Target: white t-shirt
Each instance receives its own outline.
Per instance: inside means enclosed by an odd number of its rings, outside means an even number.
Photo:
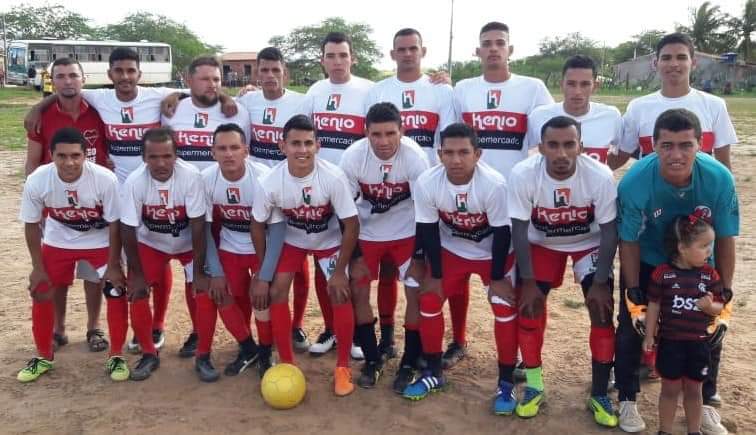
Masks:
[[[219,125],[229,123],[237,124],[244,132],[246,137],[250,137],[249,132],[249,115],[244,107],[237,106],[238,113],[233,117],[226,117],[221,110],[221,106],[219,102],[212,106],[205,108],[196,106],[190,97],[180,101],[172,118],[162,117],[162,124],[170,127],[174,130],[174,140],[178,148],[177,153],[179,157],[197,167],[200,171],[209,166],[215,161],[212,156],[211,151],[214,131]]]
[[[180,92],[180,89],[144,87],[138,86],[136,98],[125,103],[117,98],[115,90],[111,89],[82,89],[82,95],[85,100],[98,111],[105,126],[107,144],[109,157],[115,165],[114,171],[120,184],[124,182],[128,175],[143,163],[142,154],[144,132],[152,128],[160,127],[161,123],[160,105],[163,99],[174,92]]]
[[[547,174],[545,157],[537,153],[514,167],[509,179],[508,207],[511,219],[530,221],[528,236],[530,242],[554,250],[565,252],[577,252],[597,247],[600,242],[600,232],[599,225],[608,223],[615,219],[617,214],[616,205],[617,191],[611,170],[605,165],[585,155],[578,155],[575,174],[566,180],[555,180]]]
[[[616,107],[590,101],[589,111],[585,114],[580,116],[569,115],[564,109],[563,102],[538,107],[531,113],[528,125],[528,142],[532,145],[541,143],[541,130],[543,125],[552,118],[558,116],[566,116],[577,120],[581,126],[581,137],[585,154],[603,163],[607,162],[607,156],[610,146],[618,146],[622,136],[622,116]]]
[[[116,176],[109,170],[86,160],[81,175],[75,182],[67,183],[60,179],[55,163],[46,164],[37,168],[27,179],[24,187],[19,215],[19,219],[25,223],[37,223],[45,219],[44,234],[44,243],[50,246],[66,249],[93,249],[106,247],[110,245],[108,224],[119,220],[118,193],[118,182]]]
[[[255,186],[259,184],[259,178],[268,173],[270,169],[266,165],[247,159],[244,175],[238,181],[229,181],[223,175],[218,164],[214,164],[202,171],[202,175],[207,203],[206,222],[218,222],[220,229],[219,250],[240,254],[254,254],[255,251],[251,241],[250,226],[254,198]]]
[[[262,91],[250,92],[238,99],[238,103],[249,112],[251,136],[249,137],[250,155],[253,160],[271,167],[286,158],[279,148],[279,144],[283,139],[283,127],[290,118],[298,114],[310,114],[305,105],[305,95],[287,89],[279,99],[269,100],[265,98]]]
[[[481,76],[460,81],[454,89],[454,101],[456,113],[461,117],[462,121],[477,131],[479,145],[483,150],[482,159],[506,178],[515,164],[527,157],[529,148],[538,144],[528,143],[526,135],[529,121],[529,116],[536,107],[554,102],[551,95],[541,80],[534,78],[512,74],[506,82],[494,83],[488,82]]]
[[[306,103],[307,113],[312,115],[313,120],[321,147],[319,157],[335,165],[339,163],[342,152],[355,141],[364,137],[365,115],[365,99],[369,90],[373,86],[373,82],[353,75],[348,82],[341,84],[334,84],[328,79],[321,80],[312,85],[306,94],[308,99]]]
[[[128,177],[121,190],[121,223],[137,228],[138,241],[166,254],[178,254],[192,251],[192,239],[190,219],[205,216],[206,202],[201,175],[195,167],[177,158],[173,173],[167,181],[161,182],[152,177],[146,165],[141,166]]]
[[[661,113],[669,109],[684,108],[696,114],[701,125],[702,130],[701,151],[711,154],[714,149],[739,142],[727,110],[725,102],[722,98],[691,88],[690,92],[685,96],[673,98],[664,97],[660,91],[631,100],[627,107],[623,120],[623,138],[620,145],[620,150],[631,154],[635,152],[640,144],[642,156],[653,152],[653,130],[656,120]]]
[[[280,162],[266,175],[260,179],[260,189],[255,195],[256,200],[253,204],[253,216],[256,221],[274,223],[286,220],[287,224],[285,243],[307,250],[326,250],[339,246],[341,242],[341,232],[337,218],[342,220],[357,215],[357,210],[344,173],[336,166],[316,157],[314,170],[304,178],[295,177],[290,174],[287,161]]]
[[[438,162],[437,150],[440,144],[440,132],[450,124],[456,121],[457,116],[454,110],[452,87],[446,84],[433,85],[427,75],[423,75],[420,79],[413,82],[402,82],[396,76],[385,79],[375,84],[368,94],[365,106],[365,114],[372,105],[381,102],[389,102],[393,104],[400,110],[404,126],[404,135],[412,139],[420,145],[426,153],[429,161],[432,165]]]
[[[425,171],[417,180],[414,194],[416,221],[420,223],[434,223],[440,221],[440,241],[443,248],[461,257],[472,260],[488,260],[492,258],[493,227],[510,225],[507,210],[507,183],[503,176],[485,163],[479,162],[476,166],[472,180],[467,185],[455,185],[450,182],[443,165],[437,165]]]
[[[342,156],[340,166],[346,175],[353,197],[361,196],[357,202],[360,224],[360,239],[370,241],[393,241],[415,236],[414,206],[412,196],[414,185],[419,175],[430,167],[423,149],[410,138],[403,136],[399,147],[394,156],[386,160],[379,159],[373,151],[368,138],[360,139],[347,149]]]

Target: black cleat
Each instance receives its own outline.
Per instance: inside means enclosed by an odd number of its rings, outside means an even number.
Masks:
[[[384,341],[383,336],[378,344],[378,349],[381,356],[384,360],[388,360],[397,357],[397,351],[394,344],[393,340],[388,339]]]
[[[449,369],[453,367],[463,359],[466,355],[467,349],[466,345],[462,346],[455,342],[451,342],[448,346],[442,357],[442,366],[444,370]]]
[[[220,375],[213,365],[210,359],[210,355],[208,354],[206,355],[198,356],[195,360],[195,370],[197,373],[200,380],[204,382],[214,382],[219,379]]]
[[[159,350],[162,348],[165,342],[165,336],[164,331],[158,329],[154,329],[152,332],[152,338],[154,347]]]
[[[306,352],[310,349],[311,344],[307,336],[304,331],[300,328],[292,329],[292,344],[294,352],[301,353]]]
[[[257,364],[258,373],[261,380],[268,369],[272,367],[272,352],[271,347],[267,346],[263,346],[258,353]]]
[[[366,361],[361,370],[361,373],[356,383],[362,388],[374,388],[376,385],[382,373],[383,367],[381,362],[373,361]]]
[[[396,373],[392,388],[394,392],[401,395],[409,384],[415,381],[415,373],[414,369],[410,366],[402,366]]]
[[[182,358],[189,358],[194,357],[197,347],[198,340],[198,336],[196,332],[192,332],[188,337],[179,350],[178,355]]]
[[[225,367],[224,372],[225,376],[235,376],[245,371],[246,369],[257,361],[260,352],[246,353],[240,349],[240,350],[235,360],[230,363]]]
[[[152,354],[143,354],[142,358],[138,361],[136,367],[130,371],[130,379],[136,381],[140,381],[145,380],[150,377],[152,372],[158,369],[160,364],[159,356]]]

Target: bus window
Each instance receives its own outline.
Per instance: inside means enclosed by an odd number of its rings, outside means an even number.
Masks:
[[[154,61],[154,57],[152,54],[152,49],[149,47],[139,47],[138,49],[139,59],[140,57],[140,62],[150,62]]]
[[[169,62],[170,60],[169,49],[166,47],[154,47],[153,50],[155,60],[159,62]]]
[[[75,58],[75,54],[73,46],[61,45],[56,45],[52,47],[53,60],[64,57],[68,57]]]
[[[81,62],[88,62],[97,61],[97,47],[89,45],[79,45],[74,47],[77,61],[78,60]]]
[[[29,60],[34,62],[49,63],[50,61],[50,51],[49,46],[39,46],[29,45]]]
[[[110,55],[114,48],[115,47],[109,46],[97,46],[97,61],[104,62],[108,62],[109,60]]]

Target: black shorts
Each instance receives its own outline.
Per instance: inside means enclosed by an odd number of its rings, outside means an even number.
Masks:
[[[709,344],[705,341],[690,341],[663,339],[662,338],[659,342],[657,349],[656,364],[656,369],[662,378],[672,380],[677,380],[682,377],[701,382],[707,377],[709,369],[710,353]]]

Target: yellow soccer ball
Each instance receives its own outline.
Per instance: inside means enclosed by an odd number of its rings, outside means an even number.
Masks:
[[[282,363],[269,368],[266,372],[262,380],[261,387],[261,391],[263,398],[267,404],[276,409],[290,409],[296,407],[304,398],[306,391],[306,380],[301,370],[297,367],[291,364]]]

